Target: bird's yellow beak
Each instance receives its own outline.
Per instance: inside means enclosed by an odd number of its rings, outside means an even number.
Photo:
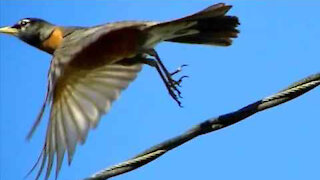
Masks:
[[[16,36],[18,33],[18,29],[14,28],[7,26],[9,27],[4,27],[0,28],[0,33],[8,34],[11,35]]]

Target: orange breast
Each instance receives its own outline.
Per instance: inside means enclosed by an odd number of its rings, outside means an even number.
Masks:
[[[63,33],[61,29],[57,27],[55,27],[49,38],[42,43],[42,50],[43,50],[51,54],[59,47],[62,42],[63,38]]]

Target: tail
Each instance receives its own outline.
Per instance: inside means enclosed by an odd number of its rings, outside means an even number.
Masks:
[[[232,38],[236,38],[239,32],[236,28],[240,23],[236,16],[226,16],[226,13],[233,7],[224,3],[220,3],[209,7],[199,12],[189,16],[176,20],[157,24],[152,26],[147,29],[150,36],[149,40],[145,44],[150,47],[161,41],[165,41],[182,43],[199,44],[213,45],[222,46],[228,46],[232,44]]]

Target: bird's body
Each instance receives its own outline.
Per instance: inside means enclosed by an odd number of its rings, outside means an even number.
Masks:
[[[51,108],[45,142],[40,158],[42,159],[39,173],[37,179],[46,165],[47,171],[45,179],[49,178],[54,158],[57,160],[56,175],[58,175],[66,150],[70,164],[78,141],[84,143],[90,128],[95,127],[103,114],[107,113],[112,103],[127,86],[135,79],[143,64],[148,64],[156,67],[171,96],[179,103],[178,99],[179,91],[176,87],[180,82],[173,80],[155,52],[154,47],[162,41],[167,41],[184,43],[226,46],[231,45],[231,38],[237,37],[238,31],[236,27],[239,23],[237,17],[225,15],[231,7],[221,3],[211,6],[196,14],[172,21],[162,23],[149,21],[130,21],[113,23],[92,27],[69,27],[57,26],[40,19],[26,18],[11,27],[0,28],[0,32],[14,35],[29,44],[52,55],[52,59],[48,76],[48,85],[46,97],[37,119],[28,136],[29,139],[41,119],[44,111],[47,106]],[[148,56],[156,57],[155,61],[150,60]]]

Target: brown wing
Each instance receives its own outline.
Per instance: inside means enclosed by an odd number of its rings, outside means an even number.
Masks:
[[[49,177],[55,155],[57,160],[56,174],[59,172],[63,159],[65,151],[68,151],[68,162],[71,163],[77,142],[84,143],[86,139],[89,129],[95,127],[100,119],[101,116],[109,111],[112,102],[117,99],[121,91],[127,87],[130,82],[134,80],[137,74],[141,69],[141,64],[130,65],[114,64],[110,64],[91,70],[76,70],[69,73],[67,78],[59,79],[55,87],[53,92],[49,123],[46,136],[45,145],[43,151],[43,164],[48,157],[48,160],[46,178]]]
[[[142,64],[132,63],[122,63],[124,59],[128,62],[137,62],[132,57],[136,55],[137,37],[140,31],[138,27],[145,25],[140,23],[119,23],[87,29],[80,29],[67,36],[64,40],[62,45],[55,52],[50,68],[48,78],[49,79],[47,96],[43,106],[35,124],[30,134],[31,135],[41,118],[44,110],[47,104],[51,106],[49,121],[43,150],[36,165],[41,162],[40,169],[36,179],[39,178],[45,166],[47,166],[46,175],[45,179],[48,179],[51,171],[55,156],[57,161],[56,166],[56,176],[58,175],[63,159],[66,150],[68,153],[68,161],[70,165],[77,142],[84,143],[88,133],[89,129],[95,127],[103,114],[107,113],[111,106],[111,103],[119,96],[120,92],[128,86],[130,82],[134,80],[141,68]]]

